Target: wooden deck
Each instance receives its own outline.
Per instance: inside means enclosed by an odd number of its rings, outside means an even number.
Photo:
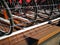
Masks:
[[[0,40],[0,45],[38,45],[43,42],[50,38],[51,37],[58,33],[60,33],[60,27],[53,25],[49,24],[45,24],[47,25],[44,25],[40,27],[35,28],[31,30],[24,32],[20,34],[15,35],[2,40]]]

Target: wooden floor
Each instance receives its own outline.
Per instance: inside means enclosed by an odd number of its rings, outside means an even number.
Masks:
[[[38,44],[42,43],[50,38],[58,33],[60,33],[60,27],[58,26],[53,25],[49,24],[47,24],[40,27],[37,27],[37,28],[24,32],[20,34],[18,34],[14,36],[12,36],[8,38],[1,40],[0,41],[0,45],[40,45]]]

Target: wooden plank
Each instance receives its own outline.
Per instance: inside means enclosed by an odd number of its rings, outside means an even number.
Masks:
[[[0,45],[10,45],[8,38],[7,39],[1,40],[0,41]]]
[[[39,40],[37,45],[45,41],[56,34],[59,33],[60,29],[57,29],[57,30],[45,36],[40,39]]]

